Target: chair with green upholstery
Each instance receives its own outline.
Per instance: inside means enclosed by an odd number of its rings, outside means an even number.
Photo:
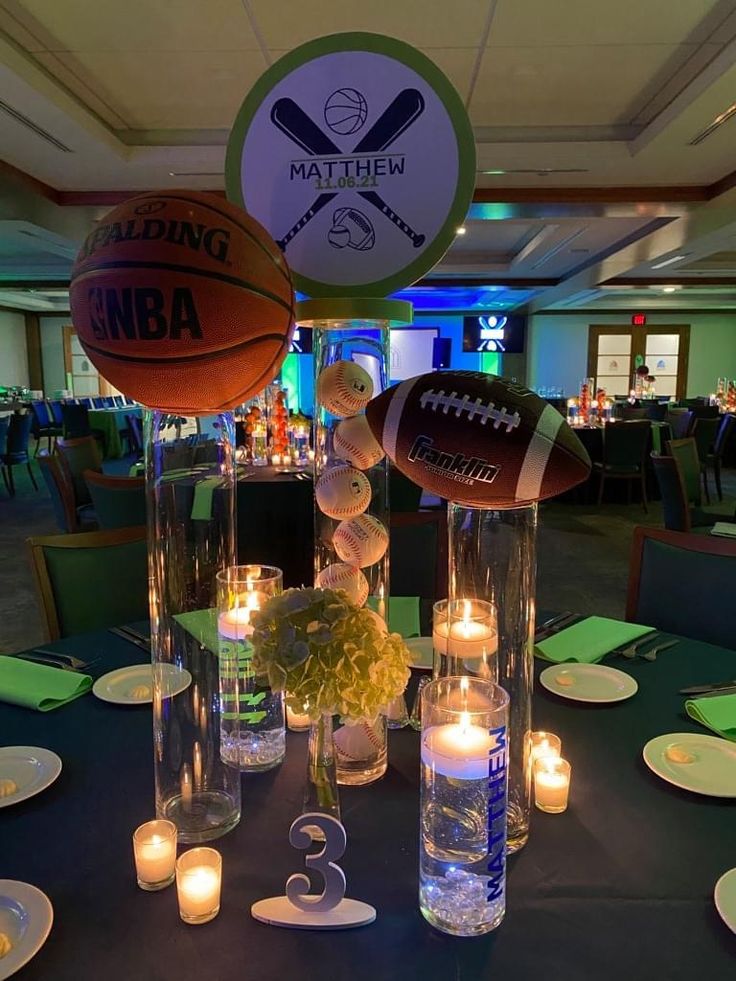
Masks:
[[[74,504],[72,488],[60,463],[59,456],[42,451],[37,458],[40,469],[52,502],[56,522],[61,531],[68,533],[72,533],[79,530],[77,513]]]
[[[709,457],[713,452],[715,443],[721,424],[721,417],[711,417],[709,418],[696,418],[692,435],[695,440],[699,463],[699,469],[702,477],[706,503],[710,504],[710,496],[707,475],[707,462]]]
[[[733,583],[736,576],[736,541],[706,535],[686,534],[675,531],[637,527],[634,533],[629,575],[626,615],[628,621],[648,625],[663,631],[722,646],[731,649],[736,648],[736,606],[733,602]]]
[[[651,424],[650,420],[633,420],[606,424],[603,435],[603,448],[602,461],[594,463],[594,468],[599,477],[598,505],[602,503],[605,484],[610,479],[627,481],[628,503],[631,503],[631,488],[633,482],[639,482],[643,509],[647,513],[646,477],[645,462],[650,436]]]
[[[77,439],[57,439],[57,450],[60,456],[64,469],[73,489],[75,505],[78,508],[91,504],[91,496],[84,477],[84,472],[89,469],[102,473],[102,458],[98,444],[92,436],[88,436]]]
[[[146,528],[141,527],[106,531],[28,539],[33,569],[45,623],[47,639],[53,640],[72,635],[145,619],[149,614]]]
[[[432,604],[446,597],[448,588],[448,558],[447,520],[445,512],[434,510],[411,512],[392,512],[390,520],[390,552],[391,594],[395,596],[419,596],[420,608],[422,634],[431,632]]]
[[[99,527],[103,529],[123,528],[144,525],[146,521],[145,479],[140,477],[111,476],[87,469],[83,475],[89,491]]]

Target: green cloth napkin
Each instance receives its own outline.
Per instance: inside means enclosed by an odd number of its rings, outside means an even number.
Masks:
[[[421,635],[419,597],[413,597],[391,596],[388,605],[389,614],[388,623],[390,632],[398,633],[404,638],[415,637]],[[369,597],[367,605],[376,613],[379,602],[378,597]]]
[[[571,626],[539,642],[534,651],[541,657],[554,662],[576,661],[582,663],[594,663],[600,661],[607,652],[632,642],[636,639],[652,631],[651,627],[637,624],[622,622],[614,619],[592,616]]]
[[[726,739],[736,742],[736,694],[727,694],[713,697],[687,700],[685,706],[687,714],[696,721],[700,723]]]
[[[209,520],[212,515],[212,502],[214,490],[223,484],[223,478],[220,476],[211,476],[198,481],[195,487],[191,515],[191,520]]]
[[[92,680],[90,676],[23,660],[16,657],[0,656],[0,700],[44,712],[61,706],[88,692],[92,686]]]
[[[197,610],[175,615],[174,619],[204,647],[217,655],[218,649],[217,609],[212,608],[208,609]]]

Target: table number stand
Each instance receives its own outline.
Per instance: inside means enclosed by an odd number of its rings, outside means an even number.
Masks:
[[[321,894],[309,895],[310,879],[303,873],[292,874],[286,882],[285,895],[261,900],[251,906],[251,916],[266,924],[294,929],[327,930],[343,929],[366,925],[375,921],[376,911],[374,907],[360,901],[345,898],[346,881],[344,872],[335,862],[344,854],[347,841],[345,830],[340,821],[328,814],[313,812],[300,815],[292,824],[289,833],[289,842],[294,848],[307,849],[317,839],[313,832],[318,829],[324,836],[324,845],[320,852],[305,857],[306,868],[322,876],[324,888]]]

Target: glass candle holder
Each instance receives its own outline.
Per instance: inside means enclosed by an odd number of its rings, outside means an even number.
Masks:
[[[537,759],[548,757],[559,757],[561,754],[561,741],[559,737],[553,733],[542,731],[531,732],[530,755],[530,759],[532,766]]]
[[[533,768],[534,777],[535,803],[538,809],[548,813],[561,813],[567,809],[571,774],[571,766],[568,761],[559,757],[542,757],[535,760]]]
[[[224,759],[242,771],[257,772],[268,770],[284,761],[286,750],[283,692],[274,692],[255,677],[252,665],[253,646],[250,639],[253,633],[251,618],[271,597],[282,593],[283,573],[276,567],[256,565],[231,566],[218,573],[218,613],[217,622],[220,668],[221,750]]]
[[[177,828],[173,822],[166,820],[153,820],[140,825],[133,834],[133,845],[137,882],[140,888],[147,891],[157,891],[167,887],[174,881],[176,864]]]
[[[292,709],[287,702],[286,707],[286,723],[289,730],[296,732],[309,731],[311,724],[310,716],[305,712]]]
[[[469,675],[475,675],[496,682],[498,673],[497,659],[498,643],[495,611],[491,602],[475,599],[438,600],[433,607],[433,648],[434,654],[433,677]]]
[[[505,886],[508,714],[509,698],[504,690],[486,679],[465,677],[442,677],[425,686],[422,693],[421,726],[420,865],[419,904],[423,916],[440,931],[460,936],[474,936],[496,929],[505,915]]]
[[[176,881],[180,916],[183,921],[189,924],[203,924],[215,918],[219,912],[220,906],[222,871],[222,857],[217,850],[207,847],[198,847],[183,853],[176,862]]]

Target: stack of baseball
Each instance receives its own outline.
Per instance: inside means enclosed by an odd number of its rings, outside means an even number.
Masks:
[[[317,577],[317,586],[344,589],[356,605],[363,606],[368,598],[369,584],[363,570],[381,561],[388,547],[388,531],[380,520],[367,512],[372,498],[371,484],[365,472],[383,459],[384,451],[371,432],[363,411],[373,395],[373,383],[368,373],[354,361],[339,360],[326,367],[320,374],[317,384],[317,399],[325,409],[340,420],[335,427],[332,442],[333,458],[318,478],[315,488],[316,505],[324,515],[339,522],[333,531],[332,544],[337,560],[324,567]]]

